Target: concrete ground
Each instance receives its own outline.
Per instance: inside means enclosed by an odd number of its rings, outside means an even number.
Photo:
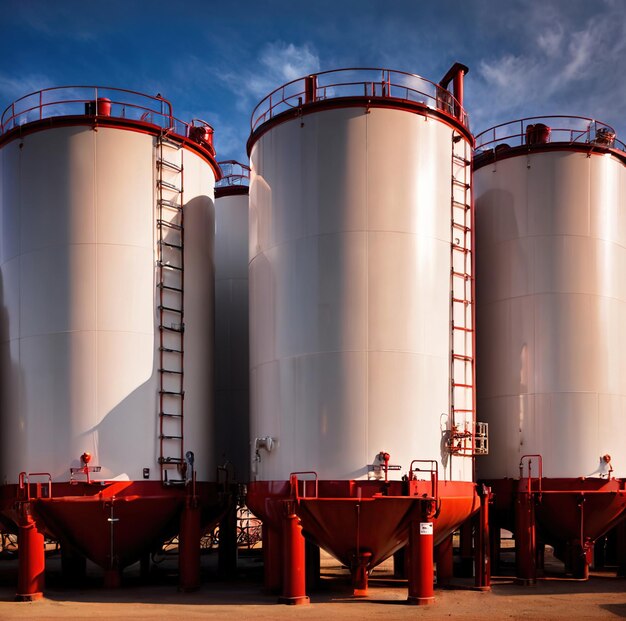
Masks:
[[[116,619],[145,620],[236,619],[240,620],[293,619],[329,621],[355,619],[441,619],[449,617],[468,620],[491,619],[609,619],[626,618],[626,579],[617,579],[614,571],[592,572],[592,577],[586,582],[563,578],[558,562],[547,561],[546,576],[534,587],[516,586],[510,576],[494,577],[491,592],[477,592],[465,588],[436,590],[436,603],[431,606],[414,607],[406,604],[407,582],[393,578],[392,563],[387,561],[373,571],[370,582],[370,596],[365,599],[353,599],[348,572],[333,559],[323,555],[320,588],[311,592],[311,604],[307,606],[285,606],[276,603],[276,597],[262,594],[262,566],[260,551],[241,552],[237,580],[225,582],[217,573],[215,551],[204,555],[202,588],[192,593],[179,593],[177,589],[176,556],[165,556],[152,565],[149,585],[142,583],[137,565],[125,570],[123,587],[116,590],[101,589],[101,575],[97,568],[89,565],[87,582],[80,588],[68,587],[62,584],[58,554],[52,553],[47,560],[47,580],[46,597],[38,602],[19,603],[13,601],[17,576],[17,561],[10,558],[0,559],[0,620]],[[512,570],[511,560],[504,562],[504,570]],[[465,580],[464,588],[470,586],[472,581]]]

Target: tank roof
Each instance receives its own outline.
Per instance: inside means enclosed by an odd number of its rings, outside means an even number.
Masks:
[[[383,101],[418,105],[437,111],[453,118],[465,128],[469,128],[468,115],[452,93],[440,83],[435,83],[415,74],[380,68],[347,68],[322,72],[302,77],[281,86],[265,97],[255,108],[251,117],[251,128],[252,134],[262,125],[284,112],[300,108],[305,105],[334,100],[353,100],[357,98],[367,101]],[[457,64],[463,73],[467,72],[467,68],[463,65]]]
[[[591,149],[601,153],[609,150],[622,158],[626,158],[626,144],[617,138],[615,130],[608,124],[588,117],[561,115],[528,117],[499,124],[485,130],[475,136],[475,163],[478,167],[494,159],[517,154],[521,150],[542,150],[567,147],[578,150]]]
[[[158,131],[198,146],[214,159],[215,153],[213,145],[213,128],[203,120],[193,119],[189,122],[181,121],[174,116],[171,103],[159,94],[153,96],[125,89],[97,86],[61,86],[35,91],[16,100],[5,109],[0,118],[0,139],[4,138],[13,131],[28,127],[34,131],[39,125],[43,129],[57,124],[61,125],[86,123],[103,124],[118,124],[142,128],[148,131]]]

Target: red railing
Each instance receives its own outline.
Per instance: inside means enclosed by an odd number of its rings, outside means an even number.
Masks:
[[[413,103],[420,103],[459,119],[464,126],[469,127],[467,114],[448,90],[437,84],[419,76],[399,71],[377,68],[351,68],[323,72],[300,78],[290,82],[273,91],[256,106],[251,116],[251,128],[253,132],[262,124],[279,114],[291,109],[297,109],[305,103],[349,97],[384,98]]]
[[[24,124],[50,118],[71,116],[110,117],[126,119],[150,124],[182,137],[189,138],[207,143],[212,150],[213,129],[207,122],[195,119],[188,123],[174,117],[171,103],[160,95],[152,96],[125,89],[94,86],[66,86],[44,89],[27,95],[17,100],[7,107],[0,118],[0,135]]]
[[[240,163],[234,160],[226,160],[228,161],[217,162],[222,172],[222,178],[216,183],[216,187],[224,187],[239,186],[248,187],[250,180],[250,168],[246,165]]]
[[[477,153],[498,148],[522,146],[529,144],[556,143],[581,143],[626,150],[626,145],[616,138],[615,130],[609,125],[590,118],[573,116],[556,115],[529,117],[497,125],[478,134],[475,138],[476,144],[475,148]]]

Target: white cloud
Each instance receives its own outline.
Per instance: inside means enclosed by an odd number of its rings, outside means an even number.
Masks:
[[[291,43],[276,42],[267,44],[261,54],[260,60],[262,65],[267,68],[269,76],[279,78],[285,81],[290,81],[311,73],[319,72],[320,67],[318,55],[307,45],[299,47]]]
[[[300,46],[281,41],[265,44],[260,53],[258,64],[248,69],[234,73],[230,71],[218,71],[218,78],[232,91],[241,96],[237,103],[237,107],[242,111],[250,111],[251,100],[257,100],[267,95],[277,88],[286,83],[320,70],[320,64],[319,57],[314,47],[308,44]]]
[[[31,93],[53,86],[48,77],[38,74],[31,74],[17,77],[0,72],[0,100],[7,105],[19,98]]]
[[[566,12],[557,17],[550,12],[548,16],[538,13],[528,18],[522,42],[514,54],[510,52],[480,61],[473,80],[468,81],[466,106],[471,110],[473,128],[480,131],[494,124],[522,117],[550,114],[565,114],[591,116],[612,124],[620,122],[625,115],[626,83],[616,73],[616,68],[621,66],[626,47],[626,29],[623,6],[608,4],[616,9],[593,15],[583,22],[567,21],[571,18]],[[609,101],[608,91],[613,93]]]

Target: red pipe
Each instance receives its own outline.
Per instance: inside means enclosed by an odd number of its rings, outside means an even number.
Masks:
[[[447,89],[451,80],[453,83],[453,94],[456,101],[454,105],[454,115],[462,121],[462,114],[464,95],[464,76],[469,70],[466,66],[460,63],[455,63],[448,71],[439,83],[442,88]]]
[[[521,584],[528,585],[535,585],[537,576],[536,565],[536,530],[534,500],[530,490],[532,478],[524,478],[519,481],[518,493],[515,508],[515,538],[516,560],[516,581]]]
[[[311,75],[305,78],[305,105],[316,101],[317,81],[317,75]]]
[[[421,519],[412,520],[409,527],[409,552],[410,556],[408,576],[408,603],[416,605],[426,605],[434,602],[434,563],[433,558],[434,552],[433,521],[430,509],[431,501],[422,502],[421,513]]]
[[[283,587],[282,596],[278,599],[279,603],[294,605],[302,605],[309,604],[310,600],[306,593],[305,542],[298,516],[296,515],[294,503],[290,501],[285,501],[285,515],[283,519]]]
[[[490,579],[491,575],[490,556],[489,515],[489,503],[491,499],[491,489],[485,486],[479,487],[480,505],[480,509],[478,515],[475,552],[475,587],[481,590],[490,590]]]
[[[197,496],[187,496],[184,510],[181,515],[179,546],[179,591],[192,591],[198,589],[200,585],[200,550],[201,528],[201,513]]]
[[[43,534],[39,531],[35,522],[32,517],[28,506],[25,502],[20,508],[21,516],[18,533],[18,586],[15,600],[20,601],[32,601],[42,598],[45,584],[45,546]]]

